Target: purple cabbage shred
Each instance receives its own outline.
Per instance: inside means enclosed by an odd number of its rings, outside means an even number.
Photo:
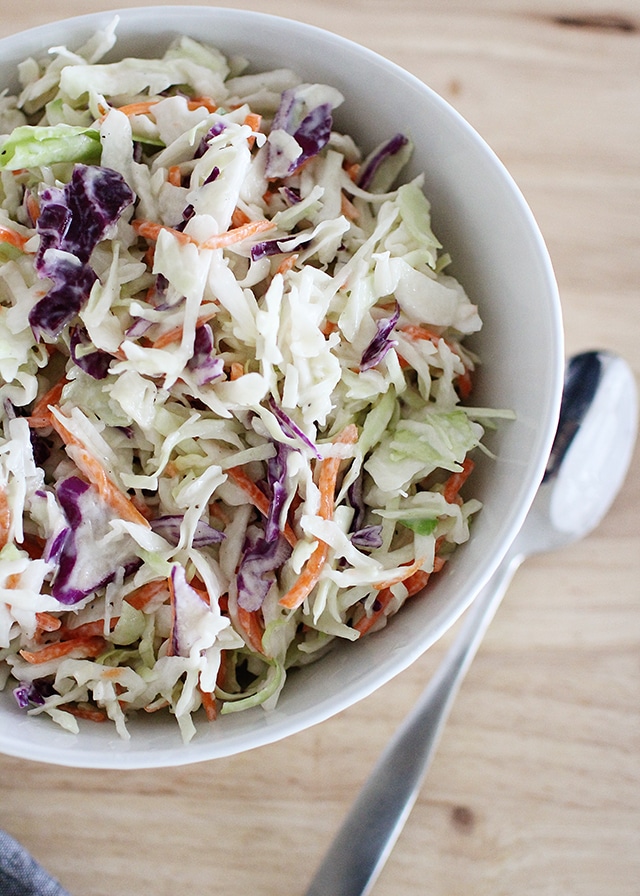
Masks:
[[[207,323],[196,328],[194,342],[193,354],[187,364],[188,369],[194,373],[197,384],[201,386],[224,377],[224,363],[222,358],[214,354],[214,342],[212,329]]]
[[[403,149],[408,142],[408,138],[404,134],[398,133],[382,145],[369,159],[363,168],[358,178],[358,186],[362,189],[369,190],[380,167],[386,160],[395,155]]]
[[[150,522],[152,530],[160,535],[174,547],[178,545],[180,537],[180,529],[183,519],[182,515],[165,515]],[[199,519],[196,527],[192,543],[195,548],[201,548],[224,541],[224,533]]]
[[[282,536],[272,541],[268,541],[258,528],[254,528],[246,537],[237,577],[237,598],[239,606],[250,612],[257,610],[261,607],[275,578],[275,573],[290,557],[292,548]]]
[[[40,244],[35,261],[35,266],[39,276],[53,280],[53,287],[31,310],[29,320],[36,336],[46,335],[55,338],[82,308],[98,276],[88,264],[92,251],[135,198],[133,192],[119,173],[106,167],[78,165],[74,167],[71,179],[62,189],[53,187],[46,189],[41,196],[41,212],[37,222]]]
[[[398,322],[400,311],[399,307],[396,302],[396,308],[394,313],[388,318],[376,321],[377,330],[376,334],[362,354],[360,365],[361,371],[365,371],[378,365],[384,358],[389,350],[397,344],[397,341],[391,340],[389,336]]]
[[[70,350],[71,357],[75,364],[96,380],[104,379],[108,374],[112,358],[108,353],[98,349],[88,352],[81,351],[86,347],[92,345],[86,330],[80,327],[73,327],[71,331]]]
[[[322,456],[318,449],[310,439],[285,411],[271,398],[269,402],[269,406],[274,415],[277,419],[283,432],[287,437],[300,440],[307,448],[311,450],[316,458],[322,459]]]

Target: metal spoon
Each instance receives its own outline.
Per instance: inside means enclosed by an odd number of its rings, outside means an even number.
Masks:
[[[305,896],[362,896],[370,891],[388,857],[414,805],[454,699],[467,670],[518,566],[530,555],[561,547],[582,537],[597,526],[610,507],[626,475],[637,433],[637,398],[634,377],[625,361],[607,352],[587,352],[573,357],[567,366],[558,428],[544,478],[523,527],[494,575],[469,608],[455,640],[420,699],[383,752],[316,873]]]

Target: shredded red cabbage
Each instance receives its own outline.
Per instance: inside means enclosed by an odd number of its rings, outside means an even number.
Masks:
[[[247,533],[237,575],[237,598],[239,606],[248,611],[255,611],[261,607],[275,578],[275,572],[289,559],[292,549],[285,539],[281,536],[269,542],[258,527],[252,527]]]
[[[369,189],[381,164],[388,158],[397,154],[408,142],[408,138],[401,133],[397,133],[382,145],[378,150],[368,161],[360,173],[358,179],[358,186],[365,190]]]
[[[269,404],[271,410],[278,421],[284,434],[290,438],[298,439],[308,448],[312,451],[315,457],[322,460],[322,456],[318,449],[310,439],[285,411],[280,408],[272,397],[269,402]]]
[[[301,119],[301,115],[305,107],[304,101],[295,87],[282,92],[280,104],[273,121],[271,131],[282,130],[294,137],[301,149],[301,153],[287,168],[285,176],[293,174],[305,161],[319,153],[329,141],[332,127],[332,106],[328,103],[323,103],[313,108]],[[281,152],[271,143],[267,143],[266,173],[268,177],[281,175]]]
[[[82,308],[97,277],[88,262],[94,248],[135,197],[127,183],[118,172],[99,166],[75,165],[71,179],[63,189],[49,188],[41,194],[41,212],[37,222],[40,244],[34,263],[39,276],[53,280],[53,288],[31,310],[29,320],[36,336],[46,335],[55,338]]]
[[[199,624],[205,616],[211,612],[210,607],[197,591],[188,584],[184,568],[178,564],[173,564],[170,574],[173,592],[173,602],[174,620],[171,637],[171,653],[176,656],[188,656],[192,646],[198,634]]]
[[[195,334],[193,354],[187,363],[187,368],[194,373],[197,384],[201,386],[224,377],[224,363],[222,358],[214,355],[214,342],[212,329],[207,323],[196,328]]]
[[[377,331],[376,336],[372,339],[362,355],[360,363],[360,367],[361,371],[365,371],[375,366],[380,363],[391,348],[397,345],[397,341],[388,339],[398,321],[400,312],[397,302],[395,312],[388,318],[376,321]]]
[[[30,705],[37,706],[43,706],[47,697],[51,696],[55,691],[53,685],[48,681],[44,679],[37,679],[32,682],[23,681],[13,690],[13,694],[18,706],[22,709],[28,709]]]
[[[180,529],[183,519],[183,515],[166,515],[150,521],[150,525],[153,531],[160,535],[174,547],[178,545],[180,537]],[[192,544],[196,548],[201,548],[224,540],[224,533],[201,520],[199,520],[196,526]]]
[[[285,484],[287,468],[287,458],[291,449],[283,443],[278,443],[276,447],[276,454],[267,461],[267,480],[271,494],[271,500],[268,515],[265,526],[265,537],[268,542],[274,541],[280,535],[280,522],[281,514],[287,498],[287,492]]]
[[[72,327],[70,333],[70,355],[75,364],[92,377],[97,380],[106,378],[112,359],[111,355],[101,350],[94,350],[83,354],[82,349],[86,346],[93,345],[85,329],[81,327]]]
[[[69,526],[59,537],[59,543],[55,546],[57,553],[57,568],[51,587],[52,596],[64,605],[74,605],[110,582],[116,576],[117,568],[110,566],[109,556],[96,553],[96,546],[109,529],[109,520],[100,501],[88,483],[76,476],[71,476],[57,483],[56,490],[58,501],[67,519]],[[142,561],[136,556],[125,557],[120,552],[118,565],[126,575],[133,571]]]

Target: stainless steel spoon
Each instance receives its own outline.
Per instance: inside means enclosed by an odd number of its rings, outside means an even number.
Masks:
[[[414,805],[454,699],[467,670],[518,566],[530,555],[561,547],[582,537],[597,526],[610,507],[626,475],[637,433],[637,397],[634,377],[625,360],[606,352],[587,352],[573,357],[567,365],[559,424],[544,478],[521,530],[491,580],[477,596],[467,612],[453,644],[420,699],[380,757],[311,882],[305,896],[359,896],[369,893],[388,857]]]

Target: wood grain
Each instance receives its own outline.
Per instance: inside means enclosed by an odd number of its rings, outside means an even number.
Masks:
[[[609,517],[591,538],[560,553],[529,561],[519,572],[464,685],[422,795],[375,890],[376,896],[456,896],[638,896],[640,892],[640,563],[639,538],[640,475],[637,453],[633,470]],[[273,12],[334,30],[395,60],[434,87],[470,121],[506,163],[534,211],[549,246],[561,291],[568,352],[600,346],[622,353],[640,376],[640,13],[636,1],[459,0],[455,2],[332,0],[225,1],[225,5]],[[74,896],[174,896],[176,892],[199,894],[302,894],[314,867],[382,747],[421,690],[451,638],[451,633],[411,668],[369,699],[314,729],[249,754],[177,770],[122,772],[59,769],[0,756],[0,826],[19,838]],[[0,34],[118,3],[51,0],[44,4],[3,8]]]

